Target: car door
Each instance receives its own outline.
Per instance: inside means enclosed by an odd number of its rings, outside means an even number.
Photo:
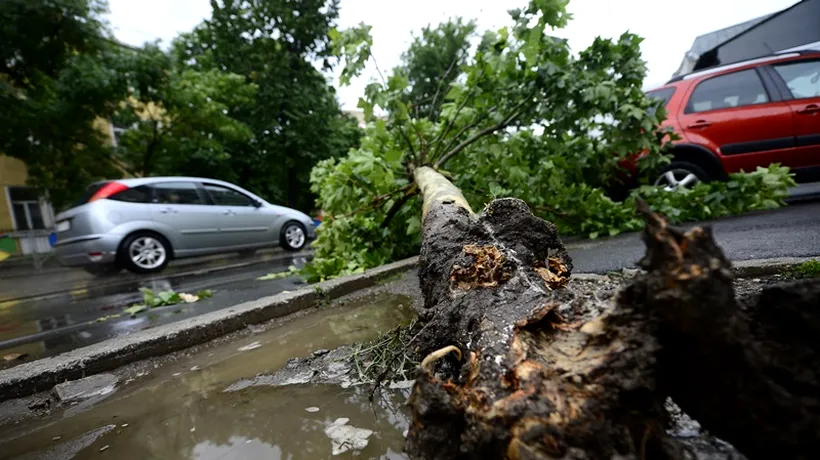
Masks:
[[[175,180],[159,182],[151,184],[154,191],[154,198],[152,207],[152,217],[166,232],[174,248],[175,254],[183,256],[213,252],[219,249],[223,243],[220,233],[219,223],[221,216],[213,206],[209,206],[205,196],[196,182]]]
[[[267,212],[262,203],[236,189],[215,183],[202,183],[203,188],[210,198],[213,207],[217,209],[220,216],[220,227],[227,246],[239,248],[257,246],[276,243],[271,240],[269,231],[273,222],[272,216]]]
[[[787,89],[791,98],[787,101],[793,113],[794,132],[796,141],[795,162],[793,166],[797,168],[804,167],[820,166],[820,59],[812,59],[773,65],[776,76],[780,78]]]
[[[696,84],[689,94],[683,113],[677,116],[687,142],[700,144],[721,155],[726,172],[752,171],[759,166],[767,166],[774,162],[789,166],[794,166],[794,139],[791,108],[773,88],[766,89],[757,69],[746,69],[705,79]]]

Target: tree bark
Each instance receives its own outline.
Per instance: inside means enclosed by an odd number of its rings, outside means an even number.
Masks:
[[[672,397],[680,407],[710,432],[730,442],[750,459],[816,459],[820,448],[820,282],[816,279],[789,283],[764,289],[757,298],[738,301],[733,290],[731,265],[713,239],[710,229],[696,228],[684,233],[668,226],[664,220],[645,209],[647,225],[644,237],[648,250],[641,264],[649,271],[625,289],[620,298],[620,308],[633,307],[653,316],[656,323],[654,334],[661,348],[657,358],[658,389]]]
[[[479,215],[473,214],[456,187],[430,168],[419,168],[414,176],[424,196],[423,237],[419,274],[426,305],[422,320],[428,323],[417,343],[423,343],[422,355],[427,355],[422,364],[409,402],[412,418],[406,448],[413,458],[611,458],[617,455],[644,454],[653,458],[675,458],[663,437],[663,399],[657,397],[652,361],[659,345],[642,328],[644,321],[640,312],[631,309],[613,313],[609,321],[591,320],[582,313],[565,308],[571,293],[564,288],[573,266],[553,224],[533,216],[524,202],[514,199],[496,199]]]
[[[649,273],[637,277],[603,315],[573,306],[573,290],[565,288],[573,265],[553,225],[532,215],[525,203],[516,199],[496,199],[476,216],[458,189],[430,167],[417,168],[414,177],[423,195],[423,237],[419,273],[426,306],[421,318],[426,324],[418,339],[422,361],[409,403],[412,419],[405,448],[412,458],[609,459],[614,458],[685,459],[681,446],[666,436],[665,400],[669,396],[710,431],[734,444],[750,458],[807,458],[818,451],[818,342],[820,335],[820,290],[816,281],[768,291],[745,309],[735,300],[730,265],[707,230],[697,228],[685,234],[668,227],[663,219],[645,210],[647,254],[642,263]]]

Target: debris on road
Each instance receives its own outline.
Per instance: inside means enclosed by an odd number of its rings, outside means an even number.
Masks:
[[[357,451],[364,449],[369,442],[368,438],[373,434],[373,430],[358,428],[347,425],[349,418],[338,418],[329,426],[325,430],[325,434],[331,439],[332,445],[332,455],[339,455],[350,450]]]
[[[254,342],[252,343],[238,348],[238,351],[248,351],[261,347],[261,346],[260,342]]]
[[[108,373],[94,375],[77,380],[70,381],[56,385],[54,388],[54,394],[62,403],[69,403],[95,397],[108,395],[114,391],[119,380],[116,375]]]

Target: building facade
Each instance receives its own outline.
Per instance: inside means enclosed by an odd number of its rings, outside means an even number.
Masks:
[[[673,78],[703,69],[762,57],[776,53],[806,49],[820,49],[820,0],[800,0],[790,7],[780,11],[697,37],[689,51],[685,54],[678,70],[673,74]]]
[[[12,256],[41,254],[51,252],[54,239],[55,211],[45,196],[40,195],[37,190],[27,185],[28,174],[25,163],[16,158],[0,154],[0,261]],[[115,128],[108,120],[98,119],[94,125],[109,136],[112,144],[116,147],[116,139],[123,129]]]

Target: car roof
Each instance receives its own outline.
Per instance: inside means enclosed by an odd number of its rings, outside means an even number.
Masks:
[[[158,176],[154,177],[134,178],[116,179],[115,181],[131,187],[136,187],[142,185],[150,184],[158,182],[187,181],[185,182],[205,182],[236,187],[236,185],[231,183],[215,179],[198,177],[182,176]],[[106,183],[111,181],[102,181]]]
[[[820,56],[820,50],[814,49],[806,50],[789,50],[762,57],[747,60],[708,68],[700,70],[687,74],[678,76],[668,81],[666,85],[669,85],[706,76],[720,73],[749,66],[753,66],[793,59],[800,56],[805,56],[810,58]]]

